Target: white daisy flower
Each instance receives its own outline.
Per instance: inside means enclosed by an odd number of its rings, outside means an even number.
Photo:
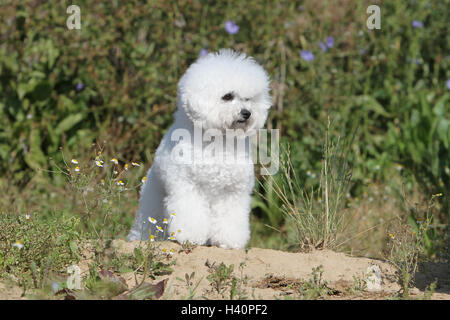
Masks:
[[[17,241],[11,245],[14,247],[17,247],[18,249],[22,249],[24,245],[23,245],[21,241]]]
[[[120,179],[117,183],[117,185],[122,186],[124,185],[124,182],[121,180]]]
[[[152,224],[156,224],[157,222],[157,220],[151,217],[148,218],[149,222],[151,222]]]
[[[79,163],[77,159],[71,159],[71,162],[74,164],[78,164]]]
[[[140,167],[140,164],[135,162],[130,163],[133,165],[131,166]]]
[[[117,165],[118,163],[118,162],[117,158],[114,158],[109,161],[112,162]]]
[[[76,166],[74,169],[75,172],[79,172],[80,170],[79,166]]]
[[[157,230],[157,231],[162,232],[163,232],[163,230],[160,226],[156,226]]]
[[[95,162],[98,167],[103,167],[103,162],[99,160],[96,160]]]

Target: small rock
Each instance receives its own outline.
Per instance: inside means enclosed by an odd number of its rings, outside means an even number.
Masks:
[[[367,278],[366,279],[366,284],[367,290],[372,291],[382,291],[382,286],[381,288],[382,282],[381,271],[378,265],[372,265],[367,268],[366,273]]]

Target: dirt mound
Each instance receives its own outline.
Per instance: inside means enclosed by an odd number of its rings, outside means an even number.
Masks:
[[[394,268],[386,262],[367,258],[352,257],[345,254],[324,250],[307,253],[293,253],[267,249],[254,248],[247,250],[229,250],[216,247],[198,246],[191,250],[184,250],[179,244],[171,242],[163,242],[160,248],[173,249],[173,254],[169,259],[175,259],[176,263],[172,267],[174,271],[169,275],[161,276],[150,282],[155,282],[168,278],[167,287],[165,298],[172,299],[185,299],[193,292],[189,290],[188,281],[191,289],[195,289],[194,298],[223,299],[229,299],[234,284],[235,295],[251,299],[273,299],[287,297],[300,298],[299,290],[304,289],[305,283],[313,290],[321,286],[329,291],[324,297],[334,299],[380,299],[392,296],[401,288],[396,281]],[[365,285],[368,277],[367,270],[369,266],[378,266],[381,271],[381,289],[368,291]],[[114,242],[114,246],[120,253],[130,253],[139,245],[139,241],[127,242],[118,240]],[[232,264],[234,268],[228,282],[224,280],[222,284],[225,288],[218,288],[216,274],[222,273],[226,279],[226,272]],[[123,275],[129,287],[135,286],[136,281],[133,273]],[[435,293],[432,299],[450,299],[450,294]],[[411,292],[412,296],[424,294],[415,287]],[[189,278],[192,273],[195,273],[193,278]]]

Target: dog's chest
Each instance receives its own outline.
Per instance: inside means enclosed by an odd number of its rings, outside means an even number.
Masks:
[[[248,189],[253,182],[253,164],[235,164],[215,163],[213,164],[195,164],[190,167],[190,179],[198,186],[205,191],[213,193],[232,190],[240,192]]]

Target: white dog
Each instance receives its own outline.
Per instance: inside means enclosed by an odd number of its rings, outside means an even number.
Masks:
[[[163,234],[156,227],[164,227],[163,223],[168,222],[166,236],[172,235],[180,243],[187,241],[201,245],[217,245],[224,248],[244,248],[250,237],[249,219],[251,196],[254,184],[254,170],[252,161],[226,163],[216,155],[230,155],[230,149],[221,152],[215,151],[215,155],[209,153],[210,142],[204,140],[204,133],[212,130],[216,143],[232,131],[238,130],[237,139],[248,144],[249,136],[264,126],[271,103],[269,91],[269,77],[263,68],[251,57],[228,50],[222,50],[217,53],[212,53],[200,58],[188,68],[178,84],[177,110],[175,114],[175,121],[164,137],[156,152],[153,165],[147,174],[147,178],[141,194],[140,203],[135,222],[128,236],[128,240],[148,240],[150,230],[152,235]],[[250,151],[234,147],[231,151],[236,158],[248,158]],[[196,148],[195,142],[200,132],[200,148]],[[176,158],[181,156],[182,161]]]

